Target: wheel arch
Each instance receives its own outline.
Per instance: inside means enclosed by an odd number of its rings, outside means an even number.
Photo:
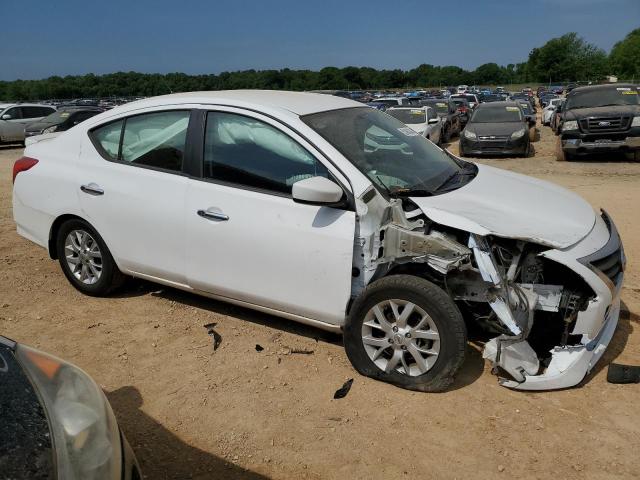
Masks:
[[[93,229],[97,231],[93,225],[84,218],[74,214],[64,214],[57,217],[52,224],[49,234],[48,243],[48,252],[51,259],[56,260],[58,259],[57,251],[56,246],[56,239],[60,228],[66,221],[75,219],[76,220],[80,220],[90,225]]]

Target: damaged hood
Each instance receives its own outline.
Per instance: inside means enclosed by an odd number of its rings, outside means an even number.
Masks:
[[[440,224],[484,236],[491,235],[507,238],[520,239],[556,248],[566,248],[580,241],[591,231],[596,219],[596,214],[591,206],[579,196],[565,189],[548,182],[504,170],[478,164],[478,174],[472,181],[460,188],[448,193],[431,197],[410,197],[429,219]]]

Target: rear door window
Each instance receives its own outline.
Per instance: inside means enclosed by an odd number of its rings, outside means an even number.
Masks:
[[[91,131],[89,135],[104,158],[133,165],[151,167],[176,172],[182,172],[183,162],[190,114],[190,110],[174,110],[137,115],[105,125]]]

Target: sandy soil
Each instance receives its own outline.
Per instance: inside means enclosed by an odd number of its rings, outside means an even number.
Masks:
[[[640,200],[640,165],[618,158],[559,164],[553,160],[554,135],[544,127],[533,158],[482,161],[561,184],[585,196],[594,206],[603,207],[614,217],[625,243],[629,266],[623,296],[625,312],[604,359],[581,387],[564,391],[524,394],[499,387],[480,354],[480,346],[471,343],[461,375],[451,390],[442,394],[412,393],[358,376],[345,357],[340,338],[280,319],[140,281],[132,281],[120,295],[104,299],[85,297],[73,289],[44,251],[16,235],[11,212],[11,166],[23,150],[0,148],[0,333],[71,360],[92,375],[105,388],[121,426],[137,454],[147,479],[230,478],[324,479],[427,478],[637,478],[640,467],[640,416],[636,411],[639,385],[614,385],[606,383],[606,365],[613,360],[640,365],[640,230],[637,210]],[[351,391],[345,399],[333,400],[333,394],[348,378],[355,378]],[[208,324],[222,337],[218,350],[213,350]],[[292,353],[298,349],[314,352],[309,354]]]

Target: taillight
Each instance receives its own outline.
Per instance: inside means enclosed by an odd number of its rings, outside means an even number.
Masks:
[[[16,176],[20,173],[28,170],[37,164],[38,160],[33,158],[27,157],[22,157],[16,161],[13,167],[13,183],[15,183]]]

